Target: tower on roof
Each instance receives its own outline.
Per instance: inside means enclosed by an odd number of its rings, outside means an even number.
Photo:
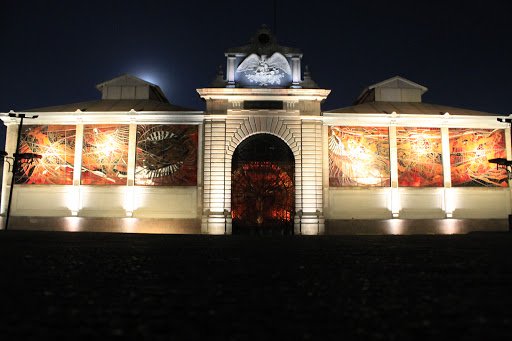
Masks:
[[[369,102],[422,102],[422,96],[428,89],[421,85],[399,76],[395,76],[375,84],[368,86],[359,96],[353,104],[359,104]]]
[[[150,99],[165,103],[170,103],[159,86],[134,76],[126,74],[123,75],[96,85],[97,89],[102,92],[102,99],[111,99],[115,100],[124,99],[128,100],[139,99]]]

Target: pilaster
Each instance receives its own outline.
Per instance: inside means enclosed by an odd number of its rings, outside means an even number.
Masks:
[[[328,212],[330,203],[329,202],[329,146],[328,141],[329,135],[329,128],[326,124],[322,128],[322,146],[323,150],[322,151],[323,159],[322,163],[323,167],[323,178],[322,182],[323,186],[323,200],[324,208],[323,212]]]
[[[84,126],[80,119],[79,120],[76,126],[75,135],[75,144],[73,172],[73,180],[71,192],[71,203],[70,207],[72,216],[77,216],[81,208],[81,194],[80,192],[81,174],[82,156],[83,146]]]
[[[136,208],[135,201],[135,176],[136,158],[137,136],[137,124],[132,122],[129,126],[128,158],[127,163],[128,167],[127,172],[127,183],[125,188],[124,207],[127,217],[132,217],[134,212]]]
[[[227,88],[231,88],[235,87],[235,67],[236,57],[234,56],[228,56],[227,59],[227,68],[226,72],[227,78]]]
[[[291,58],[292,66],[292,88],[300,88],[301,74],[301,68],[300,57],[298,56],[294,56]]]
[[[212,234],[222,234],[231,233],[231,218],[227,203],[229,199],[229,195],[226,191],[226,153],[226,119],[206,119],[204,127],[204,157],[203,164],[204,170],[203,187],[203,207],[202,232]]]
[[[323,150],[322,141],[322,122],[314,120],[303,120],[301,123],[301,158],[302,162],[301,173],[301,205],[297,207],[299,211],[297,215],[299,219],[295,221],[295,232],[302,234],[320,234],[324,232],[325,226],[325,220],[323,214],[323,194],[322,181],[323,177],[322,160],[322,154]]]
[[[441,127],[442,154],[443,175],[444,189],[444,207],[446,218],[452,218],[453,214],[455,208],[453,204],[453,194],[451,178],[450,155],[449,127]]]
[[[397,132],[396,125],[392,121],[389,127],[389,132],[390,154],[389,156],[390,160],[390,170],[391,192],[390,196],[391,204],[391,213],[393,218],[398,218],[400,213],[401,206],[400,199],[400,195],[398,187],[398,171],[397,136]]]
[[[11,158],[7,160],[4,160],[3,177],[2,189],[1,208],[1,214],[5,214],[7,210],[7,206],[9,197],[9,193],[13,175],[11,171],[13,162]],[[6,135],[5,150],[10,158],[15,151],[16,147],[17,134],[18,126],[15,119],[12,119],[13,122],[11,124],[7,124]]]
[[[506,151],[506,156],[507,160],[512,160],[512,137],[510,125],[509,126],[509,127],[505,129],[505,133]],[[507,172],[509,177],[509,179],[508,183],[509,187],[510,207],[512,207],[512,188],[511,184],[510,177],[511,174]]]

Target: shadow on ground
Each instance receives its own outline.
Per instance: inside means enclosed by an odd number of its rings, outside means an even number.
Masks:
[[[160,339],[196,339],[253,340],[276,339],[296,340],[309,339],[323,340],[330,339],[393,340],[432,339],[439,337],[477,340],[508,337],[512,328],[512,233],[489,233],[443,236],[206,236],[110,234],[6,231],[0,233],[1,297],[0,333],[3,339],[35,339],[55,337],[79,338]]]

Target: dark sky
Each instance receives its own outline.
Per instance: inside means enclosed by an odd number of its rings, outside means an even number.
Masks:
[[[172,103],[200,110],[205,108],[194,89],[208,86],[213,79],[219,64],[225,65],[224,51],[229,47],[244,45],[263,23],[273,28],[273,1],[128,1],[2,1],[0,5],[0,35],[2,46],[0,57],[0,112],[99,99],[95,84],[125,73],[131,73],[160,85]],[[429,88],[423,101],[503,114],[512,113],[512,55],[511,51],[512,15],[505,7],[506,2],[479,1],[476,5],[466,1],[435,2],[431,1],[394,2],[390,1],[312,1],[306,6],[296,1],[279,0],[277,6],[277,38],[282,45],[300,48],[304,54],[303,65],[309,65],[313,77],[319,85],[333,91],[324,105],[324,111],[350,105],[364,87],[396,75],[402,76]]]

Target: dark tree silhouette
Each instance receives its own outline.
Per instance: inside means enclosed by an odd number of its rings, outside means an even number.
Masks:
[[[267,225],[283,224],[291,221],[293,217],[294,199],[294,187],[293,182],[288,173],[275,163],[268,161],[250,161],[236,168],[233,173],[233,199],[232,216],[233,220],[239,220],[243,221],[247,224],[260,226],[264,224]]]

